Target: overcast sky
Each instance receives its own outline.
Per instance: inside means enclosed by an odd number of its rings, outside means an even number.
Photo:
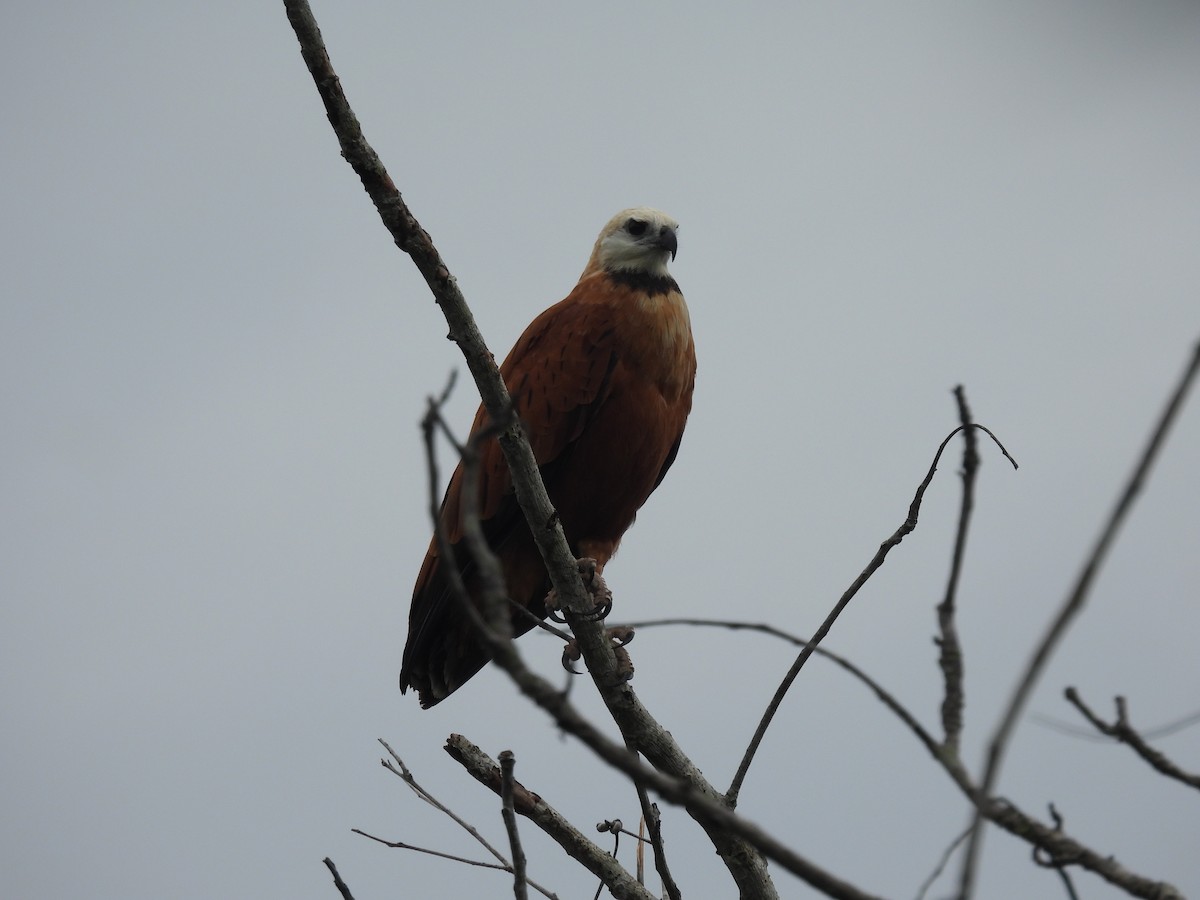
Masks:
[[[314,9],[351,102],[414,212],[436,240],[499,357],[533,316],[571,289],[602,223],[627,205],[659,206],[682,222],[674,272],[691,306],[699,358],[694,410],[677,463],[607,570],[619,617],[734,616],[810,633],[903,515],[939,441],[955,425],[954,384],[1022,464],[1014,473],[987,444],[960,601],[967,670],[966,761],[973,767],[1033,644],[1065,594],[1200,331],[1200,6],[1194,3],[774,4],[703,14],[696,4],[408,4],[317,1]],[[489,669],[432,712],[396,690],[410,592],[429,536],[418,422],[424,401],[462,363],[422,282],[388,236],[338,149],[280,3],[14,4],[0,29],[0,167],[0,862],[7,897],[336,897],[320,859],[331,855],[358,898],[511,896],[505,876],[376,845],[350,828],[481,859],[471,842],[377,764],[386,738],[427,787],[503,846],[497,803],[440,750],[451,731],[517,757],[517,776],[586,830],[605,817],[637,822],[636,797]],[[912,897],[967,818],[964,802],[914,740],[861,686],[816,659],[794,686],[748,778],[739,809],[842,878],[889,897]],[[1173,722],[1200,709],[1196,640],[1200,630],[1200,408],[1193,396],[1088,603],[1029,705],[1033,715],[1081,725],[1060,694],[1070,684],[1106,715],[1120,692],[1139,727]],[[1200,895],[1200,806],[1128,752],[1024,719],[999,790],[1042,818],[1053,801],[1072,835],[1136,871]],[[638,694],[723,788],[793,650],[761,635],[645,630],[633,645]],[[858,596],[827,641],[885,683],[935,731],[940,684],[932,641],[958,506],[957,444],[927,495],[920,525]],[[995,830],[986,839],[980,898],[1064,897],[1055,875],[1032,867],[1026,846]],[[686,817],[668,810],[664,822],[674,871],[689,898],[733,895],[711,847]],[[531,876],[568,898],[592,896],[593,880],[524,822]],[[1185,768],[1200,769],[1200,727],[1155,741]],[[559,679],[554,643],[531,635],[520,646],[538,668]],[[477,401],[462,378],[449,415],[465,430]],[[1087,900],[1120,896],[1084,873],[1075,882]],[[812,895],[776,866],[782,896]],[[581,682],[575,698],[598,719],[603,712]]]

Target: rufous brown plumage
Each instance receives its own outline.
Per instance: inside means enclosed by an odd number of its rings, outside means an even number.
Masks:
[[[687,305],[666,265],[677,249],[677,222],[657,210],[636,207],[619,213],[603,228],[578,283],[568,296],[533,319],[500,368],[574,555],[593,558],[602,571],[640,508],[674,462],[691,405],[696,363]],[[460,687],[489,660],[451,589],[435,535],[415,583],[400,679],[401,689],[417,688],[423,708],[434,705]],[[479,507],[484,534],[501,562],[510,599],[542,619],[546,616],[545,598],[552,585],[514,494],[509,472],[497,442],[493,438],[482,445]],[[462,541],[461,496],[463,475],[461,465],[452,475],[439,516],[470,597],[478,597],[478,579]],[[530,618],[514,611],[514,634],[530,629]],[[474,419],[472,434],[487,425],[487,415],[482,406]]]

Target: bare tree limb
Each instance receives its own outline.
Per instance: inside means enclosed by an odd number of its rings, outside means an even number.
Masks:
[[[1148,745],[1142,735],[1129,724],[1125,698],[1120,696],[1115,698],[1117,717],[1115,723],[1109,724],[1100,719],[1084,702],[1074,687],[1068,687],[1064,692],[1067,700],[1074,705],[1096,730],[1105,735],[1129,746],[1139,756],[1160,773],[1177,780],[1193,788],[1200,790],[1200,775],[1189,773],[1177,766],[1163,753]]]
[[[483,868],[512,873],[513,869],[512,865],[507,863],[492,863],[468,858],[399,841],[390,841],[372,834],[360,829],[354,828],[353,832],[390,848],[408,850],[478,868]],[[558,896],[541,885],[534,881],[527,879],[526,883],[550,900],[559,900]]]
[[[495,863],[484,862],[402,842],[386,840],[359,829],[351,829],[356,833],[392,848],[409,850],[477,867],[489,868],[514,873],[514,866],[471,825],[442,803],[419,784],[404,762],[385,740],[380,739],[380,743],[388,752],[392,760],[381,759],[382,766],[397,776],[422,800],[447,816],[469,834],[499,862]],[[538,883],[526,878],[527,884],[551,900],[557,900],[557,895]]]
[[[512,809],[518,814],[525,816],[605,884],[615,897],[636,900],[654,900],[654,896],[641,885],[605,850],[590,840],[541,798],[514,779],[512,783]],[[502,792],[503,776],[500,766],[478,747],[461,735],[451,735],[446,744],[446,752],[464,767],[468,773],[487,788],[498,794]]]
[[[984,426],[973,424],[957,426],[939,445],[927,474],[919,486],[909,508],[907,518],[895,532],[881,544],[875,555],[838,601],[812,637],[804,646],[777,689],[761,719],[730,785],[724,796],[730,808],[735,808],[740,790],[759,746],[784,697],[800,671],[846,606],[866,582],[883,563],[891,549],[899,544],[916,526],[923,497],[935,474],[942,454],[949,441],[960,431],[976,428],[988,434],[1016,469],[1017,464],[994,434]]]
[[[331,873],[336,887],[343,900],[355,900],[348,887],[342,879],[333,861],[329,857],[323,858],[323,863]]]
[[[354,827],[353,832],[390,848],[408,850],[475,867],[493,869],[505,872],[511,872],[511,865],[503,863],[495,863],[477,860],[442,851],[410,844],[406,842],[389,840],[370,833]]]
[[[1196,343],[1191,356],[1152,432],[1150,437],[1080,573],[1074,585],[1031,657],[1006,708],[989,740],[984,771],[979,790],[983,798],[989,797],[995,787],[1008,743],[1028,699],[1054,651],[1087,600],[1093,583],[1119,530],[1147,479],[1152,466],[1200,368],[1200,342]],[[983,817],[977,808],[961,874],[959,893],[960,900],[968,900],[972,893],[983,830]]]

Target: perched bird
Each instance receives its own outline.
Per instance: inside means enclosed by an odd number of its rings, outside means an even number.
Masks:
[[[660,211],[635,207],[618,213],[602,228],[580,280],[567,297],[535,318],[514,346],[500,370],[529,439],[549,495],[575,557],[595,559],[598,572],[603,570],[641,506],[662,480],[675,459],[691,406],[696,364],[688,307],[666,265],[676,255],[678,223]],[[422,708],[433,706],[460,687],[490,659],[451,590],[435,534],[415,584],[400,678],[400,689],[417,688]],[[517,502],[505,461],[495,438],[482,445],[479,507],[485,536],[501,562],[510,599],[540,618],[546,617],[546,597],[551,588],[547,571]],[[462,541],[461,498],[463,475],[461,464],[451,478],[439,515],[470,597],[479,597],[479,580]],[[532,626],[531,618],[514,609],[514,634],[522,634]],[[485,427],[489,419],[482,406],[475,417],[472,434]]]

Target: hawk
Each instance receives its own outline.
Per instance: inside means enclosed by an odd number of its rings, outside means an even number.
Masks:
[[[688,308],[666,264],[676,256],[678,222],[658,210],[641,207],[618,212],[602,229],[578,283],[565,298],[533,319],[499,369],[532,447],[545,484],[574,556],[594,559],[601,573],[642,505],[661,482],[676,457],[692,402],[696,361]],[[400,689],[416,688],[422,707],[429,708],[453,693],[486,664],[489,657],[450,587],[447,566],[434,535],[415,584],[400,678]],[[480,518],[485,537],[501,563],[510,600],[541,619],[547,615],[546,599],[552,583],[514,494],[509,471],[494,437],[480,447]],[[440,511],[440,520],[472,603],[480,596],[479,578],[462,543],[462,464],[451,477]],[[513,626],[516,636],[532,628],[531,618],[514,609]],[[486,427],[489,416],[481,406],[473,422],[472,434]]]

